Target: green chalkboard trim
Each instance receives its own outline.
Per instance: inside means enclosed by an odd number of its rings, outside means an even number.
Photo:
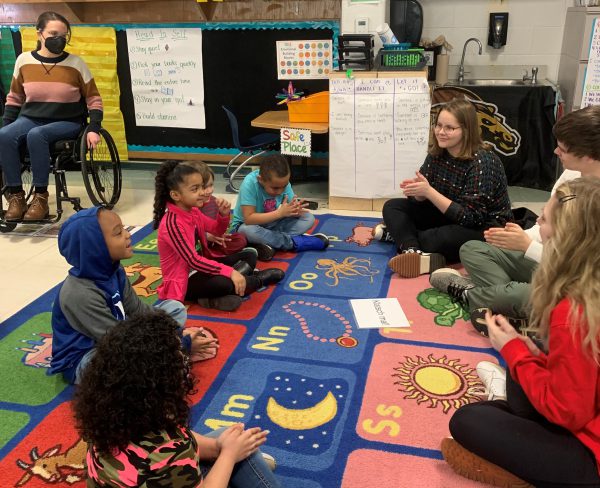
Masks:
[[[336,38],[339,33],[339,22],[334,20],[328,21],[321,21],[280,22],[238,22],[216,23],[149,23],[117,24],[77,24],[77,26],[94,27],[112,27],[116,30],[136,29],[145,28],[200,28],[204,30],[269,30],[292,29],[332,29]],[[22,24],[20,25],[0,25],[0,27],[6,27],[16,32],[22,27],[28,26],[29,27],[34,24]]]

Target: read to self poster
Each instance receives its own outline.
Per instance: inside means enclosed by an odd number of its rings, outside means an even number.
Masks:
[[[276,41],[277,55],[277,65],[278,79],[286,80],[301,79],[327,79],[329,74],[332,70],[332,45],[331,40],[294,40],[290,41]]]
[[[205,117],[202,57],[202,30],[197,28],[149,28],[145,29],[126,29],[132,88],[134,102],[136,125],[147,126],[206,129]]]

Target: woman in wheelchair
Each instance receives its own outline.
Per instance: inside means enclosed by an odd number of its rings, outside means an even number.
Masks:
[[[3,117],[3,126],[0,130],[0,162],[9,205],[3,219],[10,222],[43,220],[49,217],[48,196],[48,186],[50,167],[50,145],[61,139],[76,139],[85,122],[86,106],[90,121],[86,136],[88,147],[95,148],[100,140],[99,133],[103,116],[102,100],[90,71],[82,59],[65,51],[71,35],[70,25],[66,18],[56,12],[45,12],[39,16],[36,26],[38,41],[36,50],[23,53],[17,58]],[[25,140],[30,155],[34,192],[31,202],[28,208],[21,178],[20,147]]]

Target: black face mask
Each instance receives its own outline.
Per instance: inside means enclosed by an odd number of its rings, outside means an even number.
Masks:
[[[67,42],[66,38],[61,36],[55,36],[46,38],[44,43],[46,48],[52,53],[57,55],[61,54],[64,50],[66,46]]]

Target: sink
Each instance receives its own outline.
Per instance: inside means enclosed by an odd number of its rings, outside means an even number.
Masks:
[[[531,82],[518,79],[466,79],[459,83],[455,80],[448,82],[448,85],[471,86],[531,86]],[[543,85],[544,83],[538,82],[538,85]]]

